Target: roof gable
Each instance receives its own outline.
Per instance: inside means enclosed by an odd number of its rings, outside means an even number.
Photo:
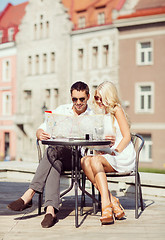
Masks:
[[[12,4],[8,4],[4,11],[2,13],[0,17],[0,28],[7,28],[13,26],[18,26],[20,24],[23,17],[25,13],[25,9],[28,3],[29,2],[27,2],[17,5],[13,6]]]

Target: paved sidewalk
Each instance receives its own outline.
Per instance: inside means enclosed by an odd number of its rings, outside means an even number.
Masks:
[[[117,221],[113,225],[101,226],[99,219],[100,217],[100,212],[96,215],[92,215],[91,210],[91,202],[89,198],[87,198],[87,204],[83,216],[79,216],[79,221],[80,225],[79,228],[75,228],[74,222],[75,218],[74,211],[74,191],[72,191],[63,198],[63,202],[61,210],[58,214],[58,223],[50,229],[43,229],[40,224],[44,216],[43,214],[39,216],[37,214],[37,193],[34,198],[34,202],[33,207],[22,212],[13,212],[5,207],[10,203],[10,202],[20,197],[22,193],[28,188],[28,182],[12,182],[1,180],[0,185],[0,240],[39,240],[66,239],[79,240],[83,239],[87,240],[108,239],[119,239],[123,240],[136,239],[165,239],[165,202],[162,198],[146,199],[144,196],[145,210],[137,221],[134,217],[134,199],[125,197],[119,197],[122,204],[126,210],[127,218],[123,220]]]

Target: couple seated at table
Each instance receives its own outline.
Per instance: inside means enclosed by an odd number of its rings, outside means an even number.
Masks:
[[[100,220],[102,224],[114,223],[114,219],[120,219],[126,215],[118,199],[112,195],[108,189],[108,186],[106,176],[106,172],[112,172],[116,171],[121,172],[134,169],[135,165],[135,151],[131,142],[131,138],[129,126],[126,115],[121,106],[118,96],[116,88],[112,82],[104,82],[98,86],[95,92],[94,101],[95,106],[102,110],[104,113],[104,128],[107,133],[111,130],[114,129],[114,134],[105,136],[105,138],[111,141],[111,153],[96,151],[96,155],[88,155],[81,158],[81,165],[83,170],[87,177],[99,191],[101,195],[102,216],[101,216]],[[53,226],[57,221],[57,217],[56,215],[59,210],[60,202],[60,176],[62,169],[67,171],[71,164],[71,149],[68,147],[54,146],[56,147],[48,147],[45,151],[42,160],[41,160],[28,190],[17,200],[9,204],[8,208],[15,211],[21,211],[32,206],[32,199],[35,193],[37,192],[41,193],[45,187],[45,201],[44,205],[46,213],[41,223],[43,228],[47,228]],[[88,85],[83,82],[76,82],[71,87],[70,91],[72,100],[72,104],[61,105],[52,112],[55,113],[79,117],[83,115],[93,115],[93,111],[89,107],[87,103],[90,97]],[[36,135],[39,140],[47,140],[51,138],[50,134],[46,133],[46,123],[44,122],[37,130]]]

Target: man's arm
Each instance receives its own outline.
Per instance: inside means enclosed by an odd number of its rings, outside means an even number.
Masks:
[[[46,133],[44,130],[39,128],[36,132],[36,135],[37,139],[42,140],[47,140],[51,138],[50,134]]]

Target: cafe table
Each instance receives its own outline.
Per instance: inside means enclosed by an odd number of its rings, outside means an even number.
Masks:
[[[88,192],[84,189],[82,187],[80,183],[81,175],[81,169],[80,165],[81,155],[81,148],[83,147],[87,148],[99,146],[103,146],[110,145],[110,141],[109,140],[101,139],[96,139],[98,140],[92,139],[88,140],[76,138],[54,138],[56,139],[42,140],[42,144],[45,145],[50,145],[70,147],[72,151],[72,167],[71,180],[71,184],[69,188],[62,193],[61,192],[60,197],[64,196],[67,193],[75,186],[75,223],[76,229],[79,225],[78,224],[78,188],[84,193],[86,194],[95,201],[97,202],[99,201],[95,198]]]

